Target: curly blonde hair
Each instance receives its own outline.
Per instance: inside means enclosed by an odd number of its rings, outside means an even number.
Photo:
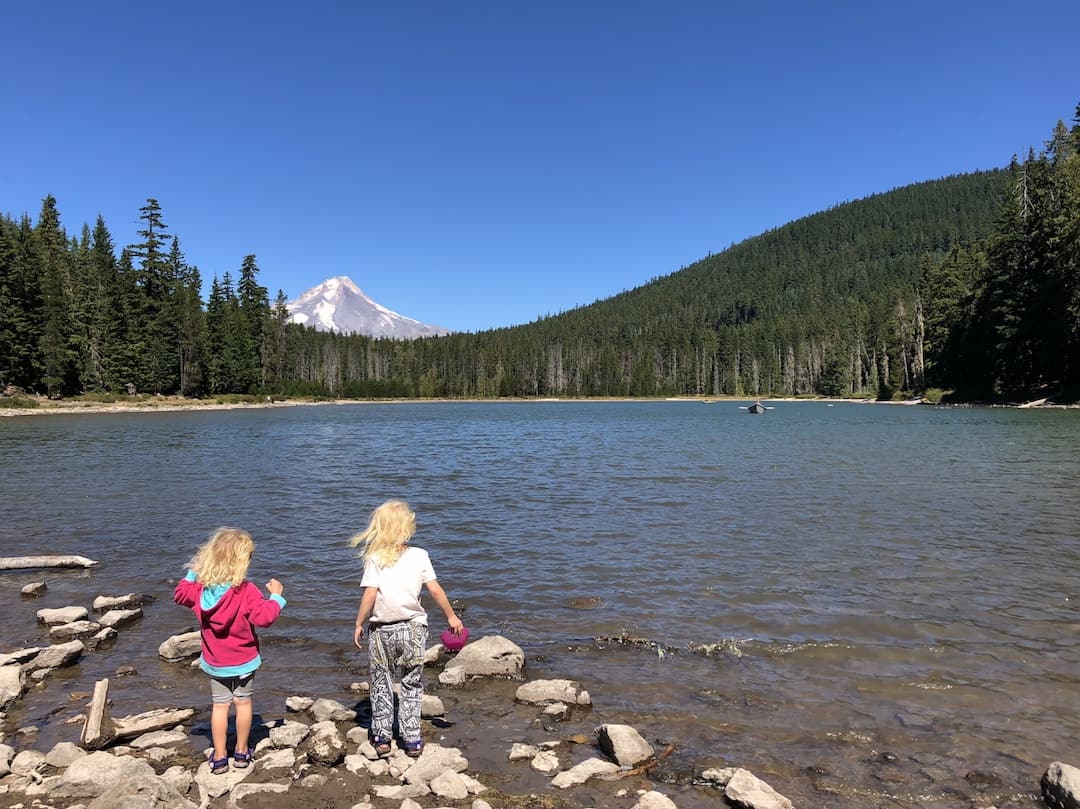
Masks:
[[[221,527],[214,532],[206,543],[198,548],[188,567],[196,573],[199,581],[206,585],[240,585],[245,579],[251,558],[255,549],[255,543],[247,532],[235,528]]]
[[[355,547],[363,545],[362,558],[366,561],[373,560],[381,567],[389,567],[396,563],[404,551],[407,543],[416,532],[416,515],[404,500],[388,500],[373,511],[367,528],[350,539],[350,546]]]

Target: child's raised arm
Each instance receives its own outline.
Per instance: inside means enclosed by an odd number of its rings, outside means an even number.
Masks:
[[[271,578],[266,587],[270,594],[269,598],[263,598],[256,587],[251,586],[251,591],[258,600],[253,606],[249,615],[250,622],[256,627],[268,627],[274,622],[287,602],[283,597],[283,585],[275,578]]]
[[[201,589],[197,581],[197,575],[194,570],[189,569],[184,579],[179,581],[174,591],[174,602],[182,606],[190,608],[194,606],[199,596]]]

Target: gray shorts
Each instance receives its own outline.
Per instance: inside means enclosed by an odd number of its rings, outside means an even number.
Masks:
[[[217,677],[211,676],[211,690],[212,702],[216,704],[229,704],[235,699],[251,700],[252,699],[254,672],[242,677]]]

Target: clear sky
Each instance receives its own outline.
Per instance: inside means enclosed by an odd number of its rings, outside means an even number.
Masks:
[[[263,284],[292,298],[331,275],[350,275],[371,298],[402,314],[451,329],[472,331],[522,323],[616,294],[803,215],[912,182],[1001,165],[1047,140],[1057,119],[1071,123],[1080,94],[1080,2],[1049,0],[1030,7],[998,1],[641,2],[622,0],[352,2],[56,1],[5,3],[0,51],[0,212],[37,218],[43,197],[54,194],[69,235],[103,215],[118,248],[136,241],[139,207],[154,196],[189,263],[199,267],[206,283],[256,254]]]

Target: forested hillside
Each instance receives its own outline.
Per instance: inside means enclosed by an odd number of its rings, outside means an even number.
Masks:
[[[922,392],[931,386],[972,398],[1001,399],[1075,392],[1080,346],[1080,113],[1071,130],[1059,122],[1044,150],[1002,169],[924,182],[842,205],[769,231],[629,292],[529,324],[477,333],[407,341],[327,334],[287,323],[281,292],[272,306],[253,253],[243,258],[236,273],[213,278],[204,305],[199,270],[188,264],[155,199],[141,209],[140,241],[117,252],[103,220],[70,238],[62,226],[56,200],[46,196],[37,221],[0,216],[0,383],[59,397],[93,391],[214,395],[234,393],[428,397],[743,395],[757,397],[808,394],[891,397]]]

